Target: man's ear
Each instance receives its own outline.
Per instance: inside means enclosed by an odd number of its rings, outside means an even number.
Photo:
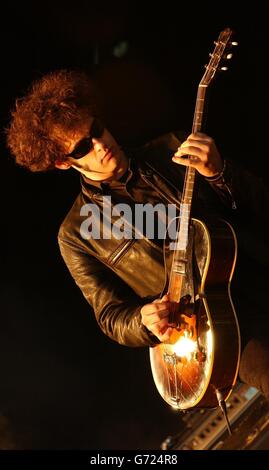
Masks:
[[[64,161],[56,160],[55,163],[55,167],[62,170],[66,170],[70,168],[72,165],[72,163],[68,161]]]

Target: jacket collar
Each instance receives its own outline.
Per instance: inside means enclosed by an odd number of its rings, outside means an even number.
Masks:
[[[95,181],[88,178],[81,174],[81,181],[82,191],[84,190],[89,195],[96,194],[96,193],[100,194],[105,193],[109,189],[120,189],[125,187],[128,182],[132,178],[134,169],[134,160],[129,156],[129,163],[127,171],[124,174],[119,180],[109,182],[105,182]]]

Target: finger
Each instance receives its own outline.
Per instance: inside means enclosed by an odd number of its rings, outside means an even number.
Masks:
[[[159,298],[153,301],[152,303],[157,304],[159,304],[165,302],[169,303],[169,298],[168,294],[166,294],[161,298]]]
[[[197,133],[192,133],[188,136],[186,140],[192,139],[195,140],[202,140],[204,142],[211,142],[213,139],[209,136],[208,135],[201,132],[195,132]]]
[[[159,322],[158,324],[148,325],[146,325],[147,329],[151,331],[155,336],[159,337],[159,335],[161,335],[165,334],[168,328],[170,328],[167,323],[163,322]]]
[[[158,334],[163,333],[168,327],[168,320],[166,319],[165,321],[161,321],[156,323],[150,324],[144,323],[144,326],[155,335],[158,336]]]
[[[172,159],[172,161],[176,163],[181,165],[186,166],[196,167],[200,163],[200,159],[199,159],[196,157],[191,156],[187,158],[182,157],[178,157],[174,156]]]
[[[158,311],[162,311],[166,309],[169,310],[170,306],[170,302],[166,300],[161,301],[160,299],[159,303],[156,303],[153,305],[152,306],[154,312]]]
[[[200,146],[190,145],[189,142],[187,146],[186,144],[183,148],[182,146],[178,148],[177,152],[173,155],[176,156],[183,156],[181,155],[193,156],[201,158],[205,156],[208,152],[208,147],[204,146],[207,148],[205,149],[198,147]]]
[[[166,317],[169,316],[170,312],[170,310],[169,309],[165,309],[165,310],[157,312],[141,312],[141,317],[142,315],[143,322],[152,323],[160,320],[161,319]]]
[[[167,302],[169,302],[169,295],[167,292],[161,299],[161,301],[162,303],[166,301]]]
[[[150,304],[147,304],[141,308],[141,313],[148,315],[161,311],[165,310],[169,310],[170,306],[170,302],[165,301],[163,302],[159,301],[158,303],[154,303],[154,302]]]
[[[151,325],[155,325],[156,323],[160,323],[164,321],[165,319],[165,326],[168,323],[169,319],[169,312],[162,312],[155,315],[152,315],[149,317],[149,321]]]
[[[205,141],[192,139],[188,139],[188,140],[182,143],[178,150],[183,149],[184,149],[187,147],[192,146],[198,148],[199,148],[206,153],[207,152],[208,152],[211,145],[209,141]]]
[[[156,335],[161,342],[169,342],[171,335],[173,331],[173,328],[169,328],[171,327],[167,328],[165,332],[163,333],[158,333],[158,335]]]
[[[159,333],[163,333],[167,329],[168,325],[168,318],[163,319],[153,324],[149,325],[149,328],[153,328],[154,329]]]
[[[167,304],[169,303],[169,299],[167,294],[166,294],[161,298],[156,299],[151,303],[154,304],[160,304],[164,302],[164,300]],[[147,304],[150,305],[152,304]]]
[[[152,315],[147,315],[142,317],[143,321],[148,325],[146,326],[154,325],[164,319],[166,319],[166,323],[168,323],[169,316],[169,312],[167,310],[166,312],[156,313],[150,314]]]

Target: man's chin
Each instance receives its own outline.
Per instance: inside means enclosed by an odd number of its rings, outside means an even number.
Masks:
[[[96,182],[101,182],[111,180],[114,178],[114,172],[103,173],[103,174],[95,172],[92,172],[84,170],[82,172],[83,174],[86,178]]]

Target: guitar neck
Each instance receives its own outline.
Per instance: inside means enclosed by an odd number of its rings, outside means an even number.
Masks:
[[[200,131],[202,127],[205,103],[206,94],[207,86],[199,84],[198,88],[196,102],[194,116],[193,120],[192,133],[195,133]],[[190,214],[194,186],[196,170],[192,167],[188,166],[186,171],[183,190],[182,197],[182,204],[187,205],[188,207],[188,214]]]
[[[227,28],[220,33],[217,41],[215,43],[215,47],[213,53],[209,55],[211,58],[204,74],[198,86],[192,129],[192,133],[196,133],[201,131],[202,127],[204,113],[206,94],[207,89],[220,66],[221,62],[224,57],[227,59],[231,58],[232,54],[226,54],[230,46],[238,44],[235,42],[230,42],[230,40],[232,33],[231,29]],[[180,223],[178,228],[175,249],[179,251],[179,257],[175,251],[172,271],[178,272],[182,272],[182,265],[180,260],[184,259],[188,243],[190,218],[196,171],[193,167],[187,165],[182,195],[180,215]],[[227,67],[222,67],[223,71],[227,69]]]
[[[194,116],[193,120],[192,133],[200,132],[202,127],[202,122],[203,118],[205,101],[206,95],[207,85],[205,85],[199,84],[197,93],[195,109]]]

